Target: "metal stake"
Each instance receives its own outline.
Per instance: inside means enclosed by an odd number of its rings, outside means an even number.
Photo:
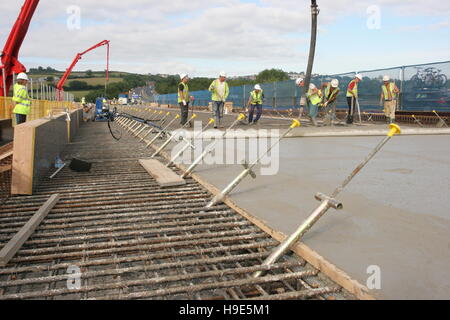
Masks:
[[[277,261],[296,243],[302,238],[307,231],[311,229],[314,224],[331,208],[339,210],[343,208],[342,204],[338,202],[335,198],[364,167],[381,149],[393,136],[401,133],[401,130],[399,126],[395,124],[391,124],[389,133],[387,135],[366,158],[362,163],[358,165],[348,177],[344,181],[341,185],[337,187],[330,197],[319,193],[315,196],[317,200],[321,201],[321,203],[299,227],[298,229],[279,245],[263,263],[263,265],[271,265]],[[252,275],[256,278],[264,274],[260,271]]]
[[[255,161],[249,165],[245,163],[243,165],[245,169],[220,193],[215,196],[208,204],[205,208],[210,208],[217,204],[222,202],[225,197],[237,186],[242,182],[242,180],[250,174],[255,180],[256,176],[252,169],[260,162],[262,158],[266,155],[288,135],[293,129],[298,127],[301,125],[298,120],[294,119],[289,129],[262,155]]]
[[[152,158],[153,158],[160,154],[160,152],[164,150],[170,143],[173,139],[174,137],[175,136],[169,133],[169,137],[168,138],[161,146],[151,157]],[[191,118],[180,128],[183,129],[190,125],[190,122],[196,118],[198,116],[195,114],[193,114]],[[184,141],[189,144],[190,147],[194,149],[196,148],[188,141],[183,137],[183,141]]]
[[[155,142],[161,135],[165,133],[165,132],[170,126],[173,122],[180,118],[180,116],[178,113],[169,123],[168,125],[161,130],[160,131],[146,146],[146,148],[147,148]]]
[[[444,119],[434,110],[433,109],[433,113],[438,117],[439,121],[437,125],[439,127],[444,127],[442,126],[449,127]]]
[[[205,151],[196,159],[182,176],[182,178],[185,178],[190,175],[207,154],[211,152],[213,147],[217,144],[218,140],[219,139],[215,139],[213,143],[206,147]],[[221,138],[224,138],[229,131],[237,125],[240,121],[245,119],[246,117],[242,112],[238,117],[224,133],[222,134]]]
[[[417,124],[421,127],[425,127],[424,126],[419,120],[419,119],[416,118],[415,115],[412,115],[412,117]]]
[[[186,145],[174,156],[166,166],[166,167],[170,167],[175,161],[178,157],[180,157],[190,146],[191,148],[191,144],[186,143]],[[206,126],[202,128],[201,132],[200,132],[193,138],[194,140],[198,138],[199,136],[203,134],[203,133],[209,126],[215,122],[216,121],[212,118],[211,118]]]

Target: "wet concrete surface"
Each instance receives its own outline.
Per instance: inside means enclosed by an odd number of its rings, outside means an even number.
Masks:
[[[303,242],[364,285],[372,274],[367,272],[370,266],[378,266],[381,271],[381,289],[370,290],[375,297],[383,299],[450,299],[450,136],[398,136],[391,140],[337,198],[344,203],[344,209],[338,212],[331,209],[304,237]],[[292,138],[282,141],[279,153],[279,171],[276,175],[260,176],[260,170],[256,170],[258,177],[255,181],[248,177],[230,195],[237,204],[263,220],[271,227],[288,234],[295,230],[298,226],[319,203],[313,197],[318,192],[330,194],[367,155],[380,141],[381,137],[331,137],[327,138]],[[241,165],[200,165],[195,172],[217,187],[222,189],[243,170]]]

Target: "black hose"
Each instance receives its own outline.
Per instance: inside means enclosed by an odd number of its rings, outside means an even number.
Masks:
[[[303,99],[301,100],[306,101],[306,95],[309,89],[309,86],[311,82],[312,71],[313,67],[316,47],[317,31],[317,19],[319,12],[318,6],[315,0],[311,0],[311,7],[312,21],[311,32],[310,49],[309,53],[308,64],[304,83],[305,83],[302,94]]]
[[[120,137],[118,137],[114,134],[112,129],[111,126],[111,122],[115,121],[110,119],[112,118],[108,118],[108,127],[111,135],[114,139],[118,141],[120,140],[122,136],[120,134]]]

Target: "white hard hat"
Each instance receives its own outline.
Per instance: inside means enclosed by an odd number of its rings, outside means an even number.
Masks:
[[[221,71],[219,75],[221,77],[227,77],[227,73],[226,75],[225,71]]]
[[[384,82],[390,81],[390,77],[388,75],[384,75],[386,76],[383,76],[383,81],[386,81]]]
[[[331,80],[331,85],[333,88],[337,88],[339,86],[339,82],[338,79],[335,79]]]
[[[305,80],[303,78],[299,78],[296,80],[296,84],[299,85],[301,85],[299,84]]]
[[[309,86],[310,91],[311,90],[316,89],[316,87],[312,82]]]
[[[182,80],[187,77],[188,77],[188,74],[180,74],[180,79]]]
[[[254,88],[256,90],[262,90],[260,85],[258,84],[256,84]]]
[[[356,74],[356,76],[354,76],[360,80],[364,79],[362,78],[364,77],[360,74]]]
[[[24,80],[29,81],[29,79],[27,75],[28,74],[23,73],[19,73],[17,77],[17,80]]]

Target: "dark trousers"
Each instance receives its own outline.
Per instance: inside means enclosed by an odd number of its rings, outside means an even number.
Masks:
[[[25,123],[27,118],[27,116],[22,114],[16,114],[16,124],[18,125],[22,123]]]
[[[353,119],[354,113],[356,106],[356,98],[354,97],[347,97],[347,101],[349,109],[347,118],[347,122],[348,124],[352,124],[353,123]]]
[[[189,102],[187,102],[186,106],[181,102],[179,103],[180,107],[181,119],[180,123],[183,127],[187,122],[188,120],[189,108]]]
[[[256,123],[261,118],[262,112],[262,105],[260,104],[251,104],[249,108],[249,123],[253,123],[252,122]],[[255,120],[253,122],[254,113],[255,109],[255,107],[257,111]]]

